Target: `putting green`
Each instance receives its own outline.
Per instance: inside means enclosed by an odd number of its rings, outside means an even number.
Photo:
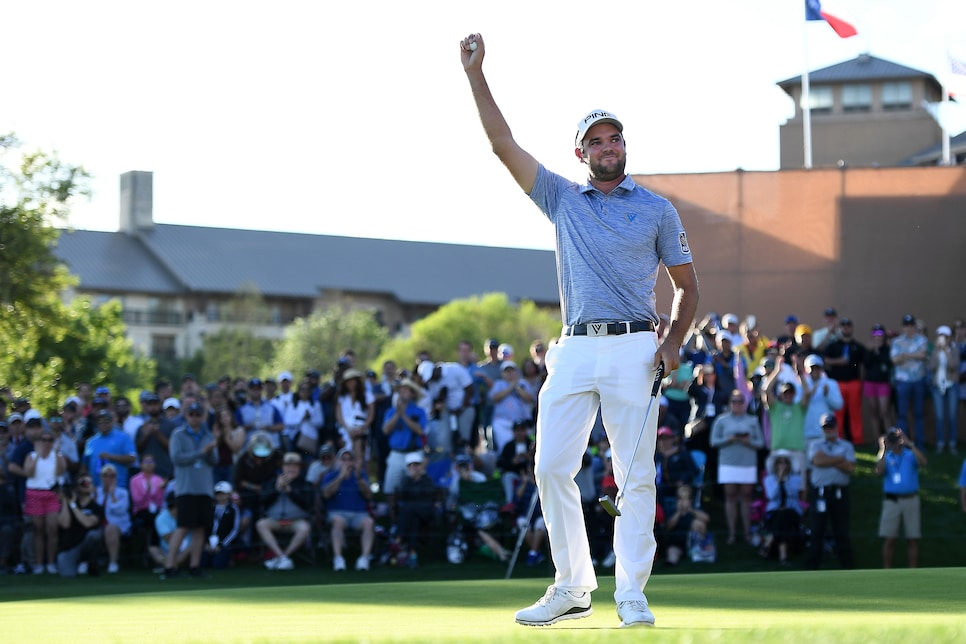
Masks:
[[[546,588],[537,580],[381,583],[214,589],[199,588],[204,582],[177,582],[158,588],[160,592],[4,602],[4,641],[132,642],[379,642],[398,641],[421,642],[522,642],[536,639],[589,642],[637,639],[662,642],[942,642],[966,642],[966,617],[962,614],[966,569],[922,569],[918,570],[806,572],[653,576],[647,591],[658,622],[654,629],[619,630],[613,599],[614,578],[601,577],[592,616],[543,628],[524,628],[513,623],[513,612],[537,599]]]

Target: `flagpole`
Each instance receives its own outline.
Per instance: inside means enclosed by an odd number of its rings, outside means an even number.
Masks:
[[[812,152],[810,106],[810,88],[808,62],[808,18],[806,9],[806,18],[803,22],[804,27],[803,48],[803,52],[804,72],[802,76],[802,93],[801,97],[802,105],[803,131],[804,165],[804,169],[811,169],[812,165]]]
[[[942,100],[941,117],[939,121],[942,133],[942,165],[947,166],[951,166],[950,133],[945,124],[946,118],[948,114],[949,93],[947,83],[942,83]]]

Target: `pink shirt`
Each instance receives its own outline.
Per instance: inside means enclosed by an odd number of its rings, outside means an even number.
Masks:
[[[150,510],[155,513],[164,507],[165,486],[163,478],[156,474],[152,474],[149,479],[142,471],[131,478],[128,486],[132,502],[132,512],[136,514],[141,511]]]

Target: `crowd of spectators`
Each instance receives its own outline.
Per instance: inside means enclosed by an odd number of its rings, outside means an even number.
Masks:
[[[351,552],[358,572],[376,561],[417,567],[422,549],[436,544],[463,557],[474,550],[506,562],[510,535],[521,534],[527,565],[545,562],[546,535],[533,481],[534,426],[550,343],[537,339],[521,357],[507,344],[487,338],[479,360],[470,341],[459,342],[454,361],[437,361],[424,352],[408,370],[387,360],[378,373],[357,365],[352,350],[342,352],[329,378],[312,369],[297,379],[288,370],[272,378],[226,376],[204,387],[186,373],[177,388],[162,379],[133,403],[104,384],[80,383],[59,409],[45,415],[5,390],[0,407],[0,570],[36,574],[112,574],[143,562],[167,576],[181,568],[226,567],[253,555],[270,570],[292,570],[301,550],[326,550],[336,571],[347,570],[346,553]],[[840,507],[855,463],[854,449],[880,445],[896,434],[925,461],[924,450],[957,452],[958,411],[966,397],[966,327],[960,319],[932,334],[911,314],[902,319],[898,333],[877,324],[858,334],[852,321],[829,308],[815,330],[791,314],[771,340],[751,317],[709,315],[696,323],[682,352],[682,363],[663,382],[656,450],[660,556],[669,564],[714,559],[714,532],[728,548],[745,542],[785,565],[803,547],[808,515],[829,519],[839,553],[847,553],[848,532],[828,507]],[[577,478],[596,566],[613,566],[613,520],[596,502],[602,494],[616,495],[605,427],[598,416]],[[715,525],[703,504],[721,500],[725,525]],[[883,533],[891,556],[896,534],[891,518]],[[883,447],[878,459],[899,458]],[[933,421],[927,433],[927,400]]]

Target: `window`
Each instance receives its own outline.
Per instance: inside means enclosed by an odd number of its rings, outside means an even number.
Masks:
[[[912,108],[913,96],[912,84],[909,82],[891,82],[882,84],[882,101],[883,109],[887,111],[907,110]]]
[[[864,84],[843,85],[842,92],[842,104],[844,112],[867,112],[871,110],[872,102],[872,85]]]
[[[171,360],[176,358],[175,336],[171,335],[151,335],[151,356],[156,359],[166,359]]]
[[[833,105],[833,99],[832,88],[829,86],[821,86],[815,86],[810,88],[809,97],[809,107],[812,114],[824,114],[831,113]]]

